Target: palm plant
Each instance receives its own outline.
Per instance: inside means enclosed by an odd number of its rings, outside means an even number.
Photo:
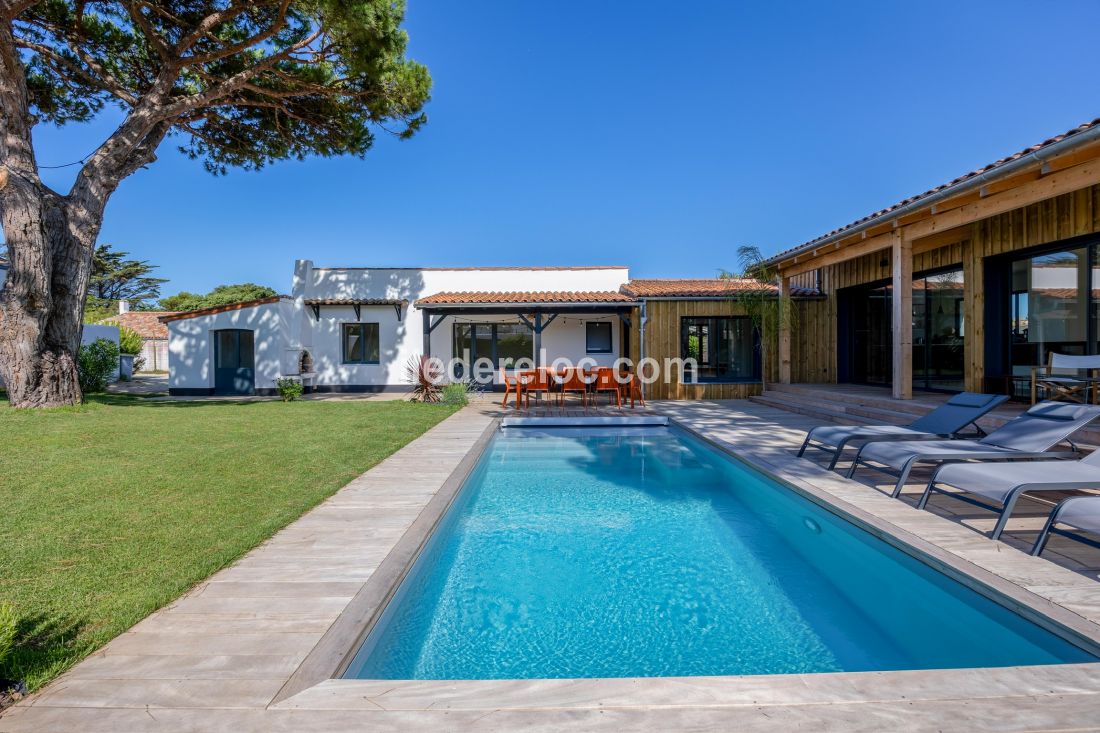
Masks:
[[[406,379],[412,386],[410,401],[429,403],[437,403],[441,401],[442,395],[443,368],[439,361],[423,355],[414,355],[406,362]]]
[[[761,381],[766,384],[769,350],[777,348],[779,331],[784,328],[793,331],[797,324],[797,314],[789,296],[779,297],[776,288],[779,278],[779,271],[768,263],[757,246],[745,245],[737,249],[739,273],[721,272],[720,277],[745,281],[742,287],[731,291],[731,296],[751,320],[761,340]]]

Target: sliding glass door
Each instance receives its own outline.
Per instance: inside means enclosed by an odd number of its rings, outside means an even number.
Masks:
[[[913,381],[915,388],[948,391],[962,391],[964,387],[964,321],[963,312],[964,292],[963,271],[958,269],[925,276],[914,281],[913,290]]]
[[[1091,291],[1099,282],[1092,276],[1096,268],[1097,246],[1076,248],[1019,259],[1012,263],[1011,272],[1010,334],[1012,374],[1028,375],[1032,367],[1044,364],[1051,352],[1076,355],[1096,353],[1095,345],[1090,349],[1090,313],[1096,314],[1097,305]]]
[[[849,379],[852,383],[882,386],[888,386],[892,383],[891,285],[854,288],[847,295],[851,317]]]
[[[913,282],[912,322],[906,326],[912,328],[912,363],[913,385],[918,389],[961,391],[964,387],[964,361],[963,274],[961,268],[937,273],[920,275]],[[854,383],[882,386],[892,385],[893,350],[892,287],[888,283],[850,288],[844,295],[848,334],[847,363],[842,371],[848,380]]]

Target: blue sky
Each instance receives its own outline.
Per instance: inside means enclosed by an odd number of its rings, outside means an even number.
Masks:
[[[182,289],[204,291],[220,283],[254,281],[287,291],[294,258],[310,257],[320,266],[628,264],[634,276],[707,277],[736,266],[736,247],[752,243],[771,254],[1100,115],[1095,68],[1095,29],[1100,26],[1100,3],[948,2],[753,3],[711,0],[687,3],[631,1],[407,0],[411,55],[429,66],[435,83],[427,127],[409,142],[382,136],[366,159],[312,159],[214,178],[165,143],[157,163],[124,182],[109,205],[101,239],[159,265],[167,295]],[[105,118],[90,125],[36,129],[40,164],[66,163],[90,153],[118,120]],[[47,183],[67,189],[72,172],[47,170]]]

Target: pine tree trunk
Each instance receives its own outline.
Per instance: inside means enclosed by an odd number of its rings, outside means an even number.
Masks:
[[[76,367],[81,335],[84,303],[91,271],[93,250],[100,230],[107,201],[121,180],[155,159],[155,150],[171,127],[169,119],[157,119],[149,109],[134,110],[82,167],[68,195],[62,196],[41,182],[31,138],[34,120],[30,112],[24,66],[13,37],[11,23],[0,23],[0,220],[11,263],[0,296],[0,371],[11,406],[23,408],[75,405],[82,400]]]
[[[83,302],[91,267],[92,246],[98,233],[101,214],[73,216],[73,204],[43,186],[25,180],[11,179],[0,193],[0,216],[8,247],[10,266],[0,297],[0,375],[5,383],[10,404],[20,408],[47,407],[78,404],[82,399],[77,376],[76,362],[82,330]],[[70,224],[75,217],[83,223],[79,228]]]

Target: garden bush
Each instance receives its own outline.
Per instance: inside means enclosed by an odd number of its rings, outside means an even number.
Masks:
[[[119,330],[119,351],[123,354],[131,354],[135,355],[141,352],[143,344],[143,339],[136,330],[122,325]]]
[[[470,403],[470,393],[474,391],[473,385],[466,382],[457,382],[443,386],[441,392],[441,400],[442,404],[450,406],[464,406]]]
[[[300,380],[292,377],[281,377],[276,379],[276,389],[284,402],[293,401],[301,397],[303,390],[303,385]]]
[[[110,379],[119,365],[119,350],[116,344],[111,340],[100,338],[91,343],[82,345],[79,350],[78,361],[78,377],[81,391],[86,394],[104,391]]]

